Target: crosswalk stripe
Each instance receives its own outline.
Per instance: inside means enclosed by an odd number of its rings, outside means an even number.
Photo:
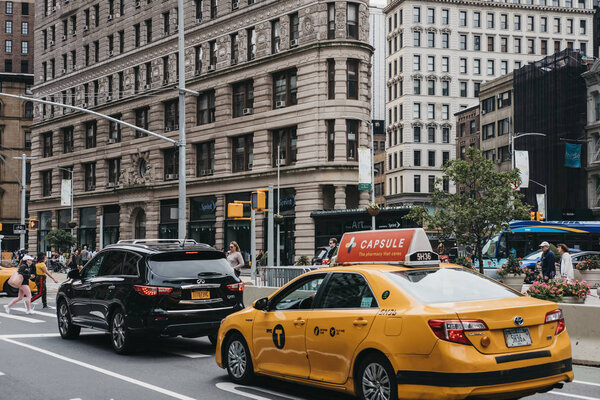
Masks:
[[[189,358],[194,358],[192,359],[199,358],[204,358],[211,357],[211,355],[181,350],[177,350],[167,349],[165,351],[169,353]]]
[[[554,390],[552,391],[546,392],[548,393],[561,396],[583,400],[600,400],[600,399],[599,399],[595,397],[591,397],[574,394],[559,392]]]
[[[6,375],[2,372],[0,372],[0,376]]]
[[[575,380],[574,383],[579,384],[589,385],[594,386],[599,386],[600,388],[600,383],[596,383],[583,381]]]
[[[0,313],[0,317],[5,318],[18,320],[31,323],[43,323],[47,321],[43,320],[37,319],[16,315],[10,314]]]
[[[39,315],[51,317],[55,317],[56,319],[56,314],[52,313],[43,312],[34,310],[33,313]],[[24,308],[14,308],[14,310],[18,310],[21,311],[26,312],[26,309]]]

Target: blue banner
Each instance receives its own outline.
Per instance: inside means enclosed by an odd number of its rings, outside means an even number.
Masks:
[[[575,144],[565,143],[565,167],[572,168],[581,168],[581,144]]]

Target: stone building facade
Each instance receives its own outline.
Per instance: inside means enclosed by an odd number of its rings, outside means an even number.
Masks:
[[[462,110],[455,114],[456,124],[456,154],[458,159],[464,160],[466,155],[466,149],[473,147],[480,148],[480,115],[479,106],[478,104]]]
[[[530,0],[508,1],[452,0],[391,0],[385,10],[387,42],[386,74],[388,89],[386,100],[388,145],[385,152],[404,161],[395,167],[387,170],[386,200],[388,205],[407,205],[429,201],[427,176],[441,177],[442,153],[448,151],[455,158],[455,126],[451,116],[457,112],[474,104],[483,83],[508,73],[540,58],[568,48],[592,55],[593,37],[593,0]],[[431,167],[422,160],[429,151],[435,151],[435,165]]]
[[[369,127],[360,121],[370,120],[370,61],[374,49],[369,44],[369,14],[367,2],[318,3],[295,1],[222,2],[199,0],[185,4],[185,59],[187,88],[200,93],[186,96],[188,236],[223,249],[228,241],[237,240],[245,252],[250,248],[249,222],[231,220],[226,214],[226,204],[235,200],[249,200],[251,191],[277,182],[277,158],[281,161],[282,264],[314,252],[314,223],[309,214],[315,210],[363,207],[368,203],[368,192],[358,192],[358,146],[370,146]],[[171,144],[86,114],[48,106],[36,107],[32,152],[40,158],[32,164],[31,214],[39,216],[42,228],[38,237],[30,237],[30,247],[46,248],[44,233],[53,228],[66,229],[71,217],[68,207],[60,207],[60,180],[74,173],[74,217],[79,243],[99,247],[101,233],[104,245],[117,239],[177,237],[177,154]],[[58,3],[56,9],[38,10],[36,82],[35,93],[40,98],[84,107],[177,139],[178,134],[177,91],[173,89],[177,80],[177,2],[173,0],[159,2],[87,1]],[[257,219],[257,249],[266,247],[264,218],[260,213]],[[55,36],[54,47],[46,43]]]
[[[587,113],[586,136],[587,142],[586,151],[587,166],[586,164],[587,176],[587,201],[588,207],[592,212],[596,220],[600,217],[600,61],[596,61],[588,72],[583,74],[587,88]]]

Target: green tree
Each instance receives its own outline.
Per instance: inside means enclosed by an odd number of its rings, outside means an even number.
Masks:
[[[76,244],[76,239],[69,231],[55,229],[49,232],[48,233],[45,238],[51,246],[55,248],[59,253],[63,250],[67,250],[68,249]]]
[[[442,236],[454,236],[459,244],[474,247],[476,257],[479,261],[479,271],[483,274],[482,249],[486,242],[496,234],[507,228],[511,220],[527,218],[531,206],[522,202],[523,195],[512,188],[512,184],[520,184],[519,170],[515,169],[507,172],[498,172],[491,161],[484,158],[479,149],[471,147],[466,151],[466,160],[454,160],[447,163],[442,168],[445,176],[456,185],[456,194],[451,194],[439,189],[443,179],[438,179],[430,200],[435,210],[431,215],[424,206],[415,206],[405,218],[420,222],[428,229],[438,229]]]

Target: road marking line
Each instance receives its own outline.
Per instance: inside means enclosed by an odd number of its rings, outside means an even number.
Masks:
[[[250,398],[256,400],[273,400],[268,397],[264,397],[259,395],[239,390],[238,388],[245,388],[265,393],[292,400],[306,400],[301,398],[284,394],[266,389],[257,387],[248,386],[240,385],[230,382],[220,382],[216,384],[216,387],[224,391]]]
[[[572,382],[574,383],[587,385],[596,386],[600,387],[600,383],[595,383],[583,381],[576,380]]]
[[[43,320],[42,320],[25,317],[17,315],[10,314],[0,313],[0,317],[5,318],[13,319],[31,323],[43,323],[47,321]]]
[[[144,388],[181,400],[195,400],[194,398],[183,395],[145,382],[132,378],[123,375],[70,358],[61,355],[44,349],[10,339],[2,338],[1,340],[33,350],[52,357],[89,369],[106,375]]]
[[[188,351],[180,350],[164,349],[165,352],[185,357],[194,359],[197,358],[204,358],[211,357],[211,355],[210,355],[199,353]]]
[[[39,315],[45,316],[52,317],[56,318],[56,314],[44,312],[39,311],[35,311],[34,309],[33,313]],[[26,312],[26,309],[24,308],[15,308],[15,310],[17,310],[21,311]]]
[[[593,397],[591,397],[579,395],[554,391],[551,391],[547,393],[574,398],[584,400],[600,400],[600,399]]]
[[[0,376],[4,376],[5,374],[2,372],[0,372]]]
[[[0,339],[11,339],[32,338],[39,338],[54,337],[58,337],[61,335],[58,333],[42,333],[40,334],[16,334],[0,335]],[[103,335],[107,335],[109,332],[103,332],[93,331],[91,332],[81,332],[80,336]]]

